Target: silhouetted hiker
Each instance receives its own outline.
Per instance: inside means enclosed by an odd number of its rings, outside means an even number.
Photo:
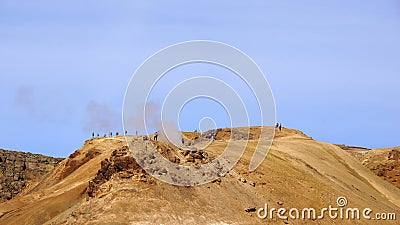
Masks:
[[[279,127],[279,123],[276,123],[275,128],[278,128]]]
[[[97,138],[99,138],[99,133],[97,133]]]
[[[128,130],[125,130],[125,134],[126,136],[128,132],[126,131]]]
[[[119,134],[119,132],[116,132],[116,136],[120,135]]]
[[[111,138],[113,134],[111,133],[113,132],[110,132],[110,136]]]
[[[282,129],[282,124],[280,122],[279,127],[280,132]]]
[[[183,138],[181,139],[182,145],[184,145],[185,139]]]
[[[95,135],[93,131],[92,133],[92,137],[93,139]]]
[[[154,140],[157,141],[158,139],[158,131],[157,131],[154,136]]]

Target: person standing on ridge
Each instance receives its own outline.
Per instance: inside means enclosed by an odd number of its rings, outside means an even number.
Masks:
[[[282,129],[282,124],[280,122],[279,127],[280,132]]]
[[[157,131],[154,136],[154,140],[157,141],[158,139],[158,131]]]

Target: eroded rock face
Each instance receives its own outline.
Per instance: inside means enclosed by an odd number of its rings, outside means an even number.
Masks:
[[[58,179],[61,180],[65,178],[73,172],[78,168],[92,159],[96,156],[100,154],[100,150],[93,148],[94,149],[89,149],[88,152],[83,153],[79,151],[76,151],[73,153],[68,157],[64,168]]]
[[[397,149],[393,149],[385,151],[380,152],[375,155],[367,157],[369,158],[364,159],[363,164],[373,171],[376,175],[391,183],[400,189],[400,150],[398,147]]]
[[[114,150],[110,158],[111,159],[106,159],[101,162],[101,167],[98,171],[95,177],[92,181],[89,181],[89,186],[87,190],[88,197],[95,197],[101,185],[105,183],[112,178],[113,175],[116,174],[120,176],[120,178],[128,178],[134,175],[145,175],[146,172],[137,164],[127,146],[125,146],[120,149]]]
[[[185,146],[185,149],[179,148],[170,143],[166,142],[158,142],[152,141],[153,146],[155,146],[157,151],[163,156],[171,162],[178,164],[184,165],[188,165],[192,166],[207,163],[213,159],[213,157],[210,157],[208,153],[202,150],[198,150],[194,147],[189,146]]]
[[[19,193],[30,183],[35,181],[39,181],[42,177],[44,175],[51,171],[62,159],[45,156],[39,154],[35,154],[23,152],[12,151],[0,149],[0,202],[3,202],[9,200]]]
[[[88,197],[97,197],[103,195],[100,193],[105,192],[111,187],[107,187],[107,182],[116,177],[120,179],[132,178],[140,182],[153,183],[154,179],[137,163],[127,145],[121,148],[113,151],[109,159],[101,160],[101,167],[94,178],[90,181],[87,190]],[[204,150],[192,151],[180,149],[169,143],[165,142],[157,142],[153,141],[153,144],[160,154],[170,161],[177,164],[193,166],[209,162],[210,157]],[[166,174],[168,171],[164,168],[152,168],[150,172],[158,174]],[[153,154],[147,157],[140,163],[145,164],[152,164],[155,158]]]

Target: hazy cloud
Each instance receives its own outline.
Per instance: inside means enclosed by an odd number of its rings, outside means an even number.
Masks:
[[[104,132],[115,131],[113,132],[122,130],[121,126],[122,128],[120,117],[114,109],[105,104],[99,103],[93,100],[87,104],[86,111],[85,125],[83,128],[84,131]]]
[[[129,114],[129,115],[127,120],[125,126],[129,133],[133,133],[137,131],[141,134],[145,134],[143,133],[147,132],[143,129],[141,129],[143,122],[143,118],[145,118],[146,125],[148,130],[154,130],[158,129],[161,123],[160,114],[160,105],[156,102],[148,102],[143,106],[144,103],[140,105],[136,106],[136,108],[131,112],[125,112]],[[145,109],[146,115],[144,115],[144,108],[145,106]]]
[[[29,115],[41,121],[50,121],[57,120],[66,116],[72,113],[72,107],[70,107],[68,103],[66,103],[65,99],[61,99],[61,97],[58,93],[54,91],[44,90],[39,90],[31,86],[23,86],[16,89],[14,101],[17,107],[21,109]]]
[[[33,89],[34,88],[25,86],[18,89],[17,90],[15,96],[15,101],[16,105],[22,108],[28,112],[30,114],[34,116],[36,116],[38,115],[38,111],[34,103],[34,96]]]

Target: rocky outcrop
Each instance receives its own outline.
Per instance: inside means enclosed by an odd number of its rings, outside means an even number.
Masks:
[[[400,188],[400,147],[391,149],[375,150],[372,151],[363,158],[363,164],[378,176],[397,187]]]
[[[397,147],[385,149],[371,149],[360,147],[348,146],[341,144],[335,144],[339,147],[354,157],[361,161],[361,163],[369,169],[378,176],[397,187],[400,188],[400,147]]]
[[[139,175],[145,178],[145,171],[137,164],[127,146],[124,146],[120,149],[114,150],[111,155],[110,159],[106,159],[101,162],[101,167],[98,171],[94,179],[89,182],[89,186],[87,190],[88,197],[94,197],[98,192],[102,184],[106,183],[109,180],[116,174],[121,178],[129,178],[135,175]]]
[[[153,146],[155,146],[156,150],[163,156],[171,162],[178,164],[185,165],[192,165],[190,166],[207,163],[214,158],[211,156],[206,152],[193,146],[186,146],[182,148],[179,148],[172,144],[167,142],[160,142],[152,141]],[[199,137],[198,139],[194,139],[193,143],[197,143],[203,140]]]
[[[101,196],[101,193],[106,193],[110,187],[106,183],[114,178],[121,179],[133,178],[140,182],[153,183],[153,179],[147,173],[135,160],[127,145],[113,151],[109,159],[101,160],[101,167],[94,178],[90,181],[87,190],[88,197],[92,197]],[[207,163],[210,158],[207,152],[203,151],[204,150],[193,151],[181,149],[170,143],[152,141],[153,145],[160,154],[170,161],[182,165],[197,165]],[[146,157],[145,163],[152,164],[155,157],[153,155]],[[168,171],[159,170],[160,173],[165,173]],[[156,170],[151,172],[157,172]]]
[[[46,174],[52,170],[62,159],[45,156],[39,154],[35,154],[23,152],[12,151],[0,149],[0,203],[9,200],[19,193],[29,184],[33,182],[38,181]]]

